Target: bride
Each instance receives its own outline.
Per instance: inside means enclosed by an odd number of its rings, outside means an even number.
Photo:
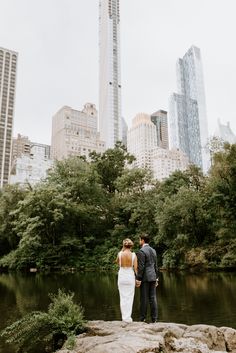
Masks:
[[[137,258],[135,253],[131,252],[133,245],[132,240],[128,239],[123,240],[123,249],[118,253],[117,260],[118,265],[119,263],[118,282],[118,286],[120,297],[120,305],[122,320],[126,322],[132,322],[132,318],[131,318],[133,302],[134,298],[135,286],[135,275],[137,272]]]

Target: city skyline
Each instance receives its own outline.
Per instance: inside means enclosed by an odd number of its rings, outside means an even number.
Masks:
[[[159,109],[168,110],[168,99],[171,93],[176,91],[175,63],[191,45],[195,45],[201,49],[206,92],[207,115],[210,135],[214,132],[219,117],[224,125],[228,120],[234,133],[236,129],[236,111],[233,104],[235,96],[234,89],[236,78],[236,52],[232,44],[236,27],[233,16],[236,9],[234,0],[228,0],[227,5],[221,0],[197,1],[182,0],[177,3],[170,0],[163,2],[156,0],[143,0],[120,0],[121,28],[121,51],[122,113],[130,128],[133,117],[141,111],[149,114]],[[15,1],[0,0],[0,46],[19,52],[18,67],[14,135],[20,133],[43,143],[50,143],[52,115],[62,106],[68,105],[78,109],[87,102],[95,103],[98,110],[98,0],[72,1],[68,2],[64,0],[36,1],[32,4],[29,0]]]

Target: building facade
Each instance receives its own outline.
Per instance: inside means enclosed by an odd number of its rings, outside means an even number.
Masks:
[[[14,115],[15,97],[16,83],[17,61],[18,54],[16,52],[2,48],[0,46],[0,188],[9,183],[11,164],[12,138],[13,121]]]
[[[151,169],[152,165],[152,151],[157,145],[157,140],[156,127],[151,120],[150,115],[143,113],[138,113],[134,118],[132,122],[132,127],[129,129],[127,137],[127,149],[130,154],[134,155],[136,159],[133,164],[134,167],[145,168]]]
[[[28,137],[29,136],[24,136],[18,133],[16,138],[13,138],[12,145],[12,164],[13,164],[15,159],[21,157],[22,155],[26,155],[30,156],[31,150],[31,142]]]
[[[122,116],[122,140],[121,140],[125,147],[126,146],[127,148],[127,140],[128,126],[124,118]]]
[[[151,120],[156,127],[157,141],[157,146],[161,148],[168,149],[169,147],[168,129],[167,112],[163,110],[160,110],[152,114],[151,115]]]
[[[151,115],[141,113],[136,115],[132,122],[132,127],[128,130],[127,143],[127,149],[130,154],[134,155],[136,159],[132,165],[133,167],[149,169],[152,172],[155,179],[162,180],[169,177],[174,171],[178,170],[183,171],[187,169],[189,165],[189,157],[183,152],[176,149],[169,150],[167,146],[168,140],[168,133],[166,128],[167,120],[166,122],[167,113],[161,110]],[[163,147],[160,147],[160,143]],[[163,126],[162,123],[164,119]]]
[[[48,170],[52,168],[53,162],[50,158],[50,146],[43,144],[29,141],[28,137],[19,135],[15,138],[13,144],[13,151],[16,150],[16,146],[18,143],[18,152],[13,160],[10,179],[10,183],[13,184],[17,183],[21,185],[24,185],[28,183],[33,186],[34,185],[47,177],[48,173]]]
[[[152,167],[153,177],[161,181],[167,178],[174,172],[177,170],[183,171],[187,169],[189,165],[189,161],[187,156],[182,152],[178,150],[170,150],[157,147],[157,148],[153,149],[152,154]]]
[[[61,160],[70,156],[84,156],[89,159],[90,152],[94,151],[98,153],[101,153],[105,151],[105,142],[100,140],[100,136],[97,130],[97,111],[95,105],[90,103],[86,103],[82,111],[79,111],[67,106],[62,107],[53,117],[52,122],[51,154],[53,159]]]
[[[208,127],[206,109],[204,82],[200,49],[194,46],[192,46],[184,56],[183,58],[177,61],[177,78],[178,94],[173,94],[170,99],[169,118],[169,130],[170,148],[179,149],[186,153],[189,158],[190,162],[200,167],[205,173],[209,169],[210,161],[209,152],[207,148],[208,138]]]
[[[121,94],[121,78],[120,55],[120,7],[119,0],[99,0],[99,130],[101,135],[101,139],[105,142],[107,148],[113,148],[117,141],[122,141]]]

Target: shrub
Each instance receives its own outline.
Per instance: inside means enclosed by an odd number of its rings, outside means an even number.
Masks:
[[[163,257],[162,261],[164,269],[165,268],[176,268],[178,266],[179,258],[179,254],[174,250],[168,249],[163,253]]]
[[[185,252],[185,262],[188,266],[189,267],[202,267],[207,266],[207,261],[205,257],[205,255],[206,251],[204,249],[200,248],[193,248]]]
[[[228,252],[230,253],[225,254],[223,258],[222,257],[221,266],[224,268],[236,268],[236,254],[234,253]]]
[[[73,302],[74,293],[70,293],[66,294],[64,291],[59,289],[57,295],[49,295],[52,301],[48,308],[48,312],[35,311],[28,314],[19,320],[7,327],[1,332],[1,336],[5,338],[6,342],[15,344],[19,351],[26,353],[30,352],[34,352],[34,348],[37,344],[43,346],[47,349],[47,352],[52,352],[61,347],[67,338],[70,346],[72,348],[75,341],[75,335],[85,331],[85,324],[83,310],[81,306]]]

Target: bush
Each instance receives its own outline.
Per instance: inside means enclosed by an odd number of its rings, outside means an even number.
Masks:
[[[0,259],[0,268],[7,269],[16,269],[17,254],[18,250],[16,249],[17,250],[13,250],[9,253]]]
[[[236,268],[236,254],[232,253],[227,253],[227,255],[226,253],[222,259],[221,264],[221,266],[224,268]]]
[[[208,263],[206,259],[205,254],[206,253],[205,249],[199,248],[193,248],[185,252],[185,262],[188,267],[198,267],[203,268],[201,267],[206,267]]]
[[[62,290],[59,289],[57,295],[50,295],[52,302],[49,306],[47,313],[38,311],[29,313],[25,316],[4,329],[0,335],[6,339],[6,342],[15,344],[19,351],[26,353],[33,352],[36,345],[43,345],[47,352],[52,352],[62,347],[63,344],[67,338],[70,346],[72,348],[75,341],[75,335],[76,335],[85,331],[85,324],[83,310],[81,306],[73,302],[74,293],[67,294]]]
[[[162,258],[163,267],[166,268],[172,269],[177,267],[178,265],[179,259],[179,255],[176,250],[167,249],[163,254],[163,260]]]

